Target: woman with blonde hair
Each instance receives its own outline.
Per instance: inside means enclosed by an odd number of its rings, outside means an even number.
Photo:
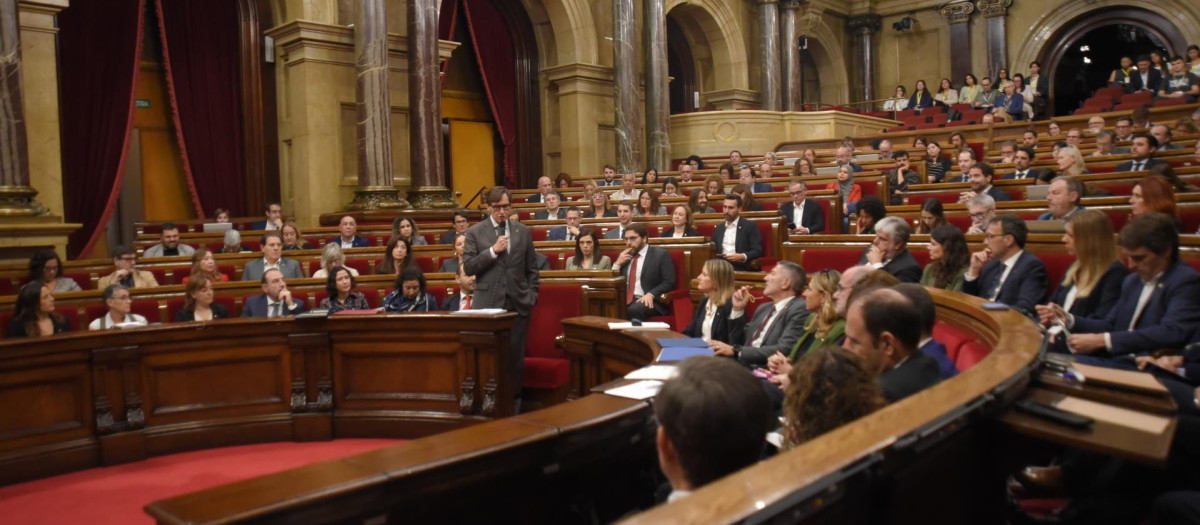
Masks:
[[[1092,318],[1105,318],[1119,299],[1123,282],[1129,271],[1119,259],[1113,226],[1106,214],[1098,210],[1082,209],[1071,215],[1065,224],[1066,230],[1062,240],[1068,253],[1074,255],[1076,259],[1067,270],[1063,280],[1046,306],[1036,306],[1040,322],[1047,327],[1053,327],[1064,321],[1065,313]],[[1067,352],[1065,337],[1058,337],[1053,347],[1056,351]]]
[[[330,270],[335,267],[344,267],[352,276],[357,277],[359,273],[355,269],[345,265],[345,255],[341,248],[340,244],[336,242],[331,242],[326,244],[322,251],[320,259],[320,268],[312,276],[312,278],[325,278]]]
[[[682,333],[693,338],[698,337],[706,341],[718,341],[732,345],[730,318],[732,311],[732,297],[734,289],[734,270],[732,264],[723,259],[708,259],[697,278],[697,289],[705,295],[696,306],[692,320]]]
[[[306,250],[313,249],[313,246],[305,240],[302,233],[294,221],[289,220],[282,225],[281,230],[281,239],[283,243],[283,251],[300,250]]]
[[[702,236],[694,226],[694,221],[693,214],[689,206],[682,204],[675,206],[671,216],[671,225],[662,228],[661,237],[666,238]]]
[[[1085,163],[1082,155],[1078,148],[1070,146],[1059,149],[1055,156],[1059,169],[1059,175],[1077,177],[1088,173],[1085,168]]]
[[[814,349],[829,345],[837,345],[844,336],[846,320],[838,315],[836,303],[834,296],[840,289],[841,274],[837,270],[825,269],[812,275],[802,295],[806,309],[810,314],[804,326],[804,332],[793,346],[786,359],[775,359],[775,364],[768,360],[768,366],[776,365],[772,371],[786,376],[792,364],[802,355]]]

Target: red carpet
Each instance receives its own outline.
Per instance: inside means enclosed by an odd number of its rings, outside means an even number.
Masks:
[[[303,443],[275,443],[222,448],[152,458],[145,461],[110,467],[98,468],[0,488],[0,522],[7,524],[153,524],[153,520],[141,510],[144,506],[154,501],[215,486],[318,462],[347,456],[396,444],[403,441],[378,439],[364,440],[345,439],[327,442]]]

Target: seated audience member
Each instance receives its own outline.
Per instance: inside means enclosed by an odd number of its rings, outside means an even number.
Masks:
[[[886,217],[886,208],[881,200],[872,194],[862,198],[858,204],[857,211],[857,218],[855,226],[856,233],[862,235],[874,235],[876,226],[879,221]]]
[[[1116,133],[1111,130],[1103,129],[1096,136],[1095,142],[1096,148],[1090,156],[1093,157],[1102,157],[1116,154],[1114,147],[1116,140]]]
[[[637,181],[634,174],[630,173],[622,174],[621,183],[621,188],[611,193],[609,196],[612,201],[620,202],[627,200],[632,202],[636,202],[642,191],[635,187]]]
[[[278,268],[268,268],[260,277],[263,293],[245,298],[241,317],[249,317],[268,318],[295,315],[305,312],[305,301],[293,297],[287,286],[284,274]]]
[[[935,101],[941,105],[950,106],[958,103],[959,99],[957,90],[954,89],[951,80],[944,77],[939,83],[939,87],[934,97]]]
[[[790,385],[787,390],[783,407],[785,448],[793,448],[871,413],[886,405],[876,371],[869,370],[865,361],[853,352],[836,346],[823,346],[799,358],[786,377]]]
[[[949,171],[951,167],[951,161],[942,155],[942,150],[940,144],[936,141],[929,141],[925,148],[927,153],[924,159],[926,164],[926,169],[927,175],[926,182],[931,183],[942,182]]]
[[[685,160],[684,164],[688,165],[695,170],[705,169],[704,163],[701,157],[697,155],[693,154],[688,156]]]
[[[563,195],[555,190],[555,184],[548,176],[543,176],[538,178],[537,185],[538,193],[534,194],[527,198],[526,202],[533,203],[544,203],[545,197],[552,194],[558,196],[560,201],[564,199]]]
[[[454,212],[453,217],[453,229],[442,234],[439,238],[439,244],[452,244],[458,234],[465,234],[470,225],[469,217],[466,211],[459,210]]]
[[[661,192],[659,196],[661,198],[672,198],[681,197],[678,181],[673,177],[666,177],[661,184]]]
[[[910,300],[897,291],[888,289],[877,289],[854,299],[847,313],[846,337],[842,347],[856,354],[865,361],[867,369],[879,378],[884,397],[889,403],[898,401],[936,384],[941,380],[937,361],[919,350],[922,320],[917,308]]]
[[[113,264],[116,270],[108,275],[99,278],[97,285],[98,289],[104,289],[113,284],[120,284],[128,288],[138,288],[155,287],[159,285],[153,274],[147,271],[137,270],[136,265],[138,258],[133,249],[128,246],[119,246],[113,250]]]
[[[972,103],[975,108],[982,108],[986,109],[994,107],[998,92],[993,89],[992,81],[989,77],[985,77],[980,81],[981,89]]]
[[[476,282],[476,275],[466,275],[462,266],[459,266],[455,273],[456,282],[460,285],[457,293],[447,296],[441,304],[441,310],[453,312],[472,309],[472,300]]]
[[[736,168],[740,168],[742,165],[742,157],[740,151],[736,150],[732,150],[730,154],[728,164]]]
[[[454,251],[453,256],[442,260],[438,272],[443,273],[456,273],[460,263],[465,247],[465,234],[459,234],[455,236],[454,247]]]
[[[1182,56],[1177,55],[1171,58],[1169,74],[1164,75],[1162,87],[1158,90],[1158,97],[1168,99],[1185,99],[1187,103],[1195,103],[1200,93],[1200,82],[1195,75],[1191,73]]]
[[[1102,116],[1096,115],[1089,118],[1087,125],[1089,134],[1096,134],[1105,129],[1106,125],[1105,120]]]
[[[1086,208],[1079,204],[1084,193],[1084,187],[1078,179],[1068,176],[1058,176],[1052,180],[1048,189],[1046,198],[1048,211],[1039,215],[1037,220],[1061,220],[1066,221],[1076,213]]]
[[[414,260],[409,242],[405,239],[398,236],[393,236],[385,249],[383,260],[376,266],[375,273],[381,275],[398,275],[404,269],[411,266],[415,266]]]
[[[551,193],[546,195],[543,201],[545,209],[537,211],[534,215],[535,220],[565,219],[566,215],[566,208],[560,207],[560,197],[555,193]]]
[[[1129,154],[1132,159],[1131,161],[1117,166],[1114,171],[1118,172],[1145,171],[1161,164],[1166,164],[1166,162],[1159,159],[1154,158],[1156,152],[1158,148],[1158,142],[1151,134],[1140,132],[1133,135]]]
[[[714,351],[715,355],[733,357],[745,365],[766,366],[768,359],[777,352],[790,352],[803,332],[808,313],[804,300],[796,300],[806,289],[806,274],[802,267],[790,261],[780,261],[764,278],[765,286],[762,294],[772,302],[757,308],[752,319],[747,320],[744,309],[752,297],[747,286],[739,289],[732,295],[732,303],[730,343],[710,341],[709,345]]]
[[[659,465],[671,487],[667,502],[682,498],[704,485],[752,465],[762,457],[767,432],[772,428],[774,412],[759,380],[744,368],[726,360],[709,357],[692,357],[678,365],[676,376],[665,382],[654,399],[653,407],[658,425],[656,442]]]
[[[880,160],[894,160],[893,146],[890,140],[887,139],[877,140],[875,147]]]
[[[572,205],[564,211],[563,218],[567,221],[565,225],[556,227],[549,230],[547,240],[552,241],[573,241],[579,234],[581,221],[583,216],[582,210]]]
[[[644,217],[647,216],[661,216],[666,215],[666,211],[665,207],[659,204],[659,198],[657,194],[654,190],[645,190],[640,195],[634,210],[634,216]]]
[[[1173,218],[1178,230],[1182,229],[1177,217],[1177,207],[1173,191],[1169,182],[1163,177],[1155,175],[1149,175],[1140,179],[1133,189],[1129,200],[1131,207],[1131,216],[1135,217],[1153,212],[1161,213]]]
[[[694,175],[696,169],[700,169],[690,163],[686,162],[679,166],[679,182],[692,182]]]
[[[366,238],[357,235],[357,223],[354,217],[349,215],[345,215],[340,219],[339,226],[339,236],[331,238],[326,242],[327,245],[331,243],[339,244],[342,249],[366,247],[370,246],[369,242]]]
[[[844,145],[836,149],[834,165],[838,167],[846,166],[850,168],[853,173],[861,172],[863,168],[852,161],[852,154],[853,152],[851,147]]]
[[[1149,91],[1153,94],[1157,94],[1162,84],[1162,77],[1165,72],[1159,70],[1158,68],[1152,67],[1153,63],[1148,55],[1139,55],[1136,61],[1137,71],[1135,71],[1131,77],[1131,92]],[[1140,125],[1136,127],[1148,127]]]
[[[1129,90],[1129,85],[1132,81],[1132,77],[1135,70],[1133,60],[1131,56],[1125,55],[1120,57],[1119,62],[1120,66],[1111,72],[1108,81],[1108,85],[1118,85],[1124,88],[1127,93]]]
[[[901,111],[907,108],[908,102],[908,97],[906,88],[902,85],[897,85],[893,97],[886,100],[881,109],[888,112]]]
[[[222,208],[218,208],[214,210],[213,217],[214,223],[230,223],[230,214],[228,210]]]
[[[561,189],[567,189],[571,188],[573,184],[573,180],[571,176],[564,172],[560,172],[556,177],[554,183],[554,187]]]
[[[604,239],[625,239],[624,232],[632,225],[633,209],[633,205],[631,201],[622,201],[617,206],[616,216],[618,220],[618,226],[607,230],[604,235]]]
[[[35,281],[24,284],[18,291],[13,314],[6,337],[10,338],[25,337],[42,337],[70,331],[71,327],[66,318],[55,311],[54,304],[55,300],[50,289]]]
[[[280,231],[283,243],[283,250],[285,251],[314,249],[314,247],[303,238],[302,233],[294,221],[289,220],[285,222]]]
[[[280,203],[276,202],[270,202],[265,209],[265,219],[256,221],[251,224],[250,230],[256,231],[273,230],[280,230],[283,224],[282,215],[282,209]]]
[[[871,268],[864,266],[853,266],[841,273],[838,284],[837,290],[834,294],[834,300],[836,304],[837,313],[840,318],[845,319],[847,311],[852,299],[851,295],[855,286],[869,274],[875,272]]]
[[[922,201],[921,208],[921,214],[916,233],[921,234],[929,234],[939,227],[948,224],[947,220],[944,213],[944,207],[940,200],[933,197],[929,197]]]
[[[1133,119],[1127,116],[1118,118],[1115,124],[1114,129],[1116,133],[1116,141],[1119,142],[1131,141],[1133,137]]]
[[[1025,120],[1028,115],[1025,111],[1025,100],[1023,95],[1017,92],[1013,82],[1009,81],[1002,84],[1003,91],[995,98],[995,111],[998,112],[1002,109],[1011,117],[1015,120]]]
[[[1082,130],[1075,128],[1068,130],[1066,135],[1066,139],[1067,145],[1078,148],[1082,144],[1083,140],[1083,134]]]
[[[1027,316],[1035,315],[1035,306],[1041,302],[1046,295],[1047,284],[1045,267],[1041,260],[1023,249],[1028,232],[1025,222],[1015,215],[1000,215],[990,220],[985,231],[985,249],[972,254],[969,266],[964,278],[963,293],[977,296],[987,300],[1002,303]]]
[[[932,106],[934,102],[933,96],[927,88],[924,80],[917,80],[912,96],[909,99],[907,107],[910,109],[923,109]]]
[[[806,158],[803,157],[799,158],[793,163],[792,176],[794,178],[804,177],[816,175],[815,167],[814,167],[813,162]]]
[[[1083,210],[1071,217],[1066,223],[1066,232],[1063,237],[1065,249],[1075,258],[1049,302],[1054,305],[1059,305],[1064,311],[1076,316],[1101,318],[1106,317],[1119,298],[1122,285],[1129,273],[1118,257],[1112,223],[1104,213],[1096,210]],[[1040,321],[1046,328],[1055,328],[1058,320],[1053,316],[1054,308],[1050,305],[1040,305],[1036,307]],[[1051,348],[1061,352],[1067,352],[1064,337],[1058,337]]]
[[[279,232],[268,232],[263,235],[261,243],[263,258],[252,260],[246,263],[243,271],[242,280],[260,280],[267,269],[279,269],[284,279],[295,279],[304,278],[300,265],[296,260],[282,257],[282,240]]]
[[[956,156],[959,175],[952,177],[947,177],[945,182],[969,182],[969,172],[971,168],[977,164],[974,151],[970,149],[964,149],[958,151]]]
[[[1200,126],[1190,118],[1186,117],[1181,117],[1176,120],[1175,127],[1173,133],[1183,135],[1192,135],[1200,133]],[[1177,149],[1183,149],[1182,145]]]
[[[920,281],[921,285],[957,292],[961,292],[965,274],[968,268],[970,260],[970,255],[965,237],[962,231],[952,225],[943,225],[933,230],[930,236],[929,254],[930,262],[924,270]]]
[[[949,138],[950,148],[955,151],[960,152],[968,149],[965,134],[957,131],[952,133]]]
[[[1022,134],[1022,147],[1027,147],[1036,151],[1038,147],[1038,138],[1039,136],[1037,130],[1033,128],[1027,128]],[[1048,125],[1048,135],[1053,136],[1058,136],[1059,132],[1058,133],[1059,125],[1053,121]]]
[[[715,213],[715,210],[709,206],[709,195],[706,189],[699,189],[692,192],[688,201],[688,207],[692,210],[694,214],[709,213]]]
[[[823,232],[825,228],[825,214],[818,201],[807,201],[807,185],[803,180],[795,179],[790,182],[788,190],[791,197],[791,201],[780,206],[778,210],[789,229],[789,234],[814,234]]]
[[[710,198],[717,195],[725,195],[725,181],[734,179],[731,168],[727,169],[727,166],[723,165],[720,174],[708,176],[705,180],[705,184],[704,188]]]
[[[761,234],[756,223],[748,219],[740,218],[742,198],[734,193],[725,197],[723,204],[723,210],[724,222],[718,224],[714,229],[712,240],[715,247],[717,256],[729,261],[737,271],[749,271],[753,261],[762,256],[763,252]]]
[[[766,160],[759,164],[759,170],[757,174],[757,180],[768,180],[774,176],[774,160],[771,158],[775,156],[773,152],[768,152]],[[755,183],[758,184],[765,184],[770,185],[769,181],[764,183]]]
[[[597,186],[605,187],[620,186],[621,182],[616,176],[616,169],[609,165],[605,165],[602,169],[603,179],[597,182]]]
[[[79,291],[83,288],[71,278],[62,276],[63,263],[54,250],[43,250],[34,254],[29,263],[29,282],[39,282],[53,293]]]
[[[854,183],[853,173],[847,166],[840,166],[838,170],[836,182],[824,189],[835,190],[840,194],[842,198],[843,215],[848,216],[856,209],[856,205],[862,197],[862,190],[860,185]]]
[[[213,281],[203,274],[193,274],[193,278],[187,283],[184,298],[185,302],[183,308],[177,312],[173,321],[180,322],[203,321],[230,318],[230,313],[222,304],[214,302],[214,293],[212,285]]]
[[[180,232],[178,227],[174,223],[166,222],[161,225],[160,243],[154,245],[144,250],[143,257],[160,257],[185,256],[192,255],[195,250],[192,246],[180,243]]]
[[[593,180],[585,180],[583,187],[583,191],[579,198],[575,201],[582,207],[587,207],[591,205],[593,197],[597,192],[598,185]]]
[[[972,223],[966,234],[984,234],[988,224],[995,216],[996,208],[994,199],[987,195],[978,195],[966,203],[967,210]]]
[[[88,330],[103,330],[121,328],[125,325],[130,326],[144,326],[148,324],[145,318],[135,313],[131,313],[132,300],[129,289],[119,284],[112,284],[105,288],[102,297],[108,309],[105,315],[92,321],[89,325]]]
[[[921,279],[922,273],[921,266],[907,249],[907,243],[911,235],[911,228],[905,220],[897,217],[886,217],[876,224],[876,235],[871,246],[864,250],[858,264],[885,271],[893,275],[901,282],[916,283]]]
[[[938,365],[940,379],[948,379],[959,374],[953,359],[948,355],[945,345],[933,338],[933,329],[936,322],[936,307],[930,294],[922,285],[911,283],[901,283],[891,288],[905,296],[914,306],[920,315],[921,323],[920,340],[918,347],[923,354],[934,359]]]
[[[1059,176],[1073,176],[1075,177],[1089,173],[1086,169],[1084,158],[1078,148],[1072,146],[1068,146],[1058,150],[1055,154],[1055,159],[1059,170],[1058,172]]]
[[[575,255],[568,257],[565,264],[565,270],[612,270],[612,261],[608,256],[601,254],[598,248],[596,231],[589,227],[584,227],[575,240]]]
[[[731,300],[734,289],[734,269],[730,263],[722,259],[708,259],[697,278],[697,290],[704,295],[694,309],[693,317],[689,324],[681,333],[689,337],[700,338],[706,341],[719,341],[727,344],[731,342],[731,324],[732,304]]]
[[[739,196],[742,200],[741,209],[742,212],[749,212],[764,211],[763,204],[756,202],[753,194],[745,184],[734,184],[728,193]]]
[[[329,242],[324,246],[320,259],[320,267],[317,271],[313,273],[312,278],[325,278],[329,275],[329,271],[335,267],[343,267],[354,276],[358,277],[358,271],[345,265],[346,258],[339,243],[335,242]]]
[[[607,194],[600,192],[596,192],[593,196],[591,202],[591,211],[583,217],[590,218],[609,217],[613,218],[618,217],[618,212],[610,207],[610,202]]]
[[[1179,349],[1195,341],[1196,326],[1200,326],[1200,275],[1179,257],[1179,236],[1171,218],[1159,213],[1148,213],[1128,221],[1119,234],[1119,243],[1132,271],[1122,284],[1120,298],[1105,317],[1086,317],[1067,314],[1061,306],[1052,306],[1054,317],[1065,320],[1066,328],[1072,332],[1066,343],[1076,353],[1090,354],[1102,350],[1111,355],[1148,353],[1162,349]]]
[[[213,282],[229,282],[229,276],[222,274],[216,264],[215,257],[207,248],[201,247],[192,255],[192,265],[188,276],[182,279],[182,284],[187,284],[192,276],[199,274],[203,275]]]
[[[1014,154],[1014,158],[1013,162],[1015,171],[1002,177],[1005,179],[1038,179],[1041,174],[1050,170],[1040,169],[1032,169],[1031,165],[1036,156],[1035,150],[1027,146],[1021,146]]]
[[[628,306],[627,311],[629,319],[643,321],[653,316],[661,316],[670,314],[670,305],[657,301],[660,295],[675,288],[675,271],[669,255],[665,250],[650,246],[648,240],[648,232],[644,224],[633,223],[623,233],[627,247],[613,263],[613,267],[618,269],[627,284],[625,302]]]
[[[968,172],[969,183],[972,190],[960,193],[959,202],[966,202],[980,194],[985,194],[991,196],[995,202],[1011,200],[1011,196],[1008,192],[994,186],[993,183],[995,172],[989,163],[978,163],[970,168]]]
[[[428,245],[427,241],[419,232],[419,228],[414,219],[407,217],[399,217],[394,220],[391,235],[393,237],[400,237],[409,241],[409,246]]]
[[[1000,151],[1001,153],[1001,159],[998,163],[1005,164],[1010,164],[1015,163],[1015,157],[1017,145],[1015,141],[1011,140],[1006,140],[1001,143]]]
[[[1181,193],[1200,192],[1200,187],[1195,186],[1182,180],[1171,165],[1167,164],[1165,165],[1159,165],[1149,170],[1150,175],[1156,175],[1166,179],[1174,193]],[[1198,140],[1196,150],[1200,154],[1200,140]]]
[[[230,230],[225,232],[223,239],[223,245],[217,253],[227,254],[232,253],[241,253],[250,251],[241,245],[241,236],[239,231],[235,230]]]
[[[893,205],[899,205],[904,203],[904,195],[908,190],[909,184],[920,184],[922,181],[919,173],[914,170],[910,169],[909,157],[907,151],[901,150],[894,154],[893,159],[896,164],[895,169],[888,171],[885,175],[889,180],[890,202]]]
[[[355,276],[349,267],[335,266],[330,269],[326,278],[326,287],[327,297],[320,302],[319,308],[326,309],[332,314],[343,310],[366,310],[371,309],[364,294],[353,291],[356,285]]]
[[[436,311],[438,306],[434,297],[426,292],[426,280],[424,274],[416,266],[411,266],[402,270],[395,280],[394,285],[394,290],[383,299],[383,310],[393,313],[402,312],[423,312]]]
[[[692,213],[690,209],[687,205],[676,205],[671,215],[671,226],[662,228],[661,237],[666,238],[696,237],[701,236],[700,232],[694,227],[694,221]]]
[[[808,313],[803,332],[789,351],[778,351],[768,359],[768,370],[775,375],[768,380],[782,388],[786,388],[789,380],[789,373],[794,363],[804,355],[818,348],[839,345],[844,337],[845,319],[838,313],[837,298],[841,276],[836,270],[826,269],[813,274],[802,296],[805,302],[805,308]]]
[[[744,165],[740,167],[738,174],[738,183],[746,188],[748,193],[762,193],[774,191],[770,184],[763,182],[757,182],[757,175],[754,168],[748,165]]]

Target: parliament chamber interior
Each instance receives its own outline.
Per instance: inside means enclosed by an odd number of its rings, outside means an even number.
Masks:
[[[1200,524],[1200,6],[1191,1],[611,0],[0,0],[0,392],[0,522],[17,524],[474,523]]]

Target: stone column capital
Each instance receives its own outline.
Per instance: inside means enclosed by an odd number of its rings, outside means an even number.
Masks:
[[[852,17],[847,20],[847,25],[850,30],[862,34],[868,34],[876,32],[881,29],[882,18],[879,15],[871,13],[871,14],[860,15]]]
[[[757,4],[761,6],[761,5],[765,5],[776,4],[780,3],[780,0],[757,0]]]
[[[1002,17],[1007,15],[1008,8],[1012,6],[1013,0],[977,0],[975,4],[975,8],[982,13],[985,18]]]
[[[780,0],[780,9],[798,10],[803,7],[807,0]]]
[[[968,22],[972,13],[976,10],[976,6],[969,1],[964,0],[947,4],[942,7],[938,12],[951,24],[964,23]],[[988,2],[990,0],[980,0],[981,5]]]

